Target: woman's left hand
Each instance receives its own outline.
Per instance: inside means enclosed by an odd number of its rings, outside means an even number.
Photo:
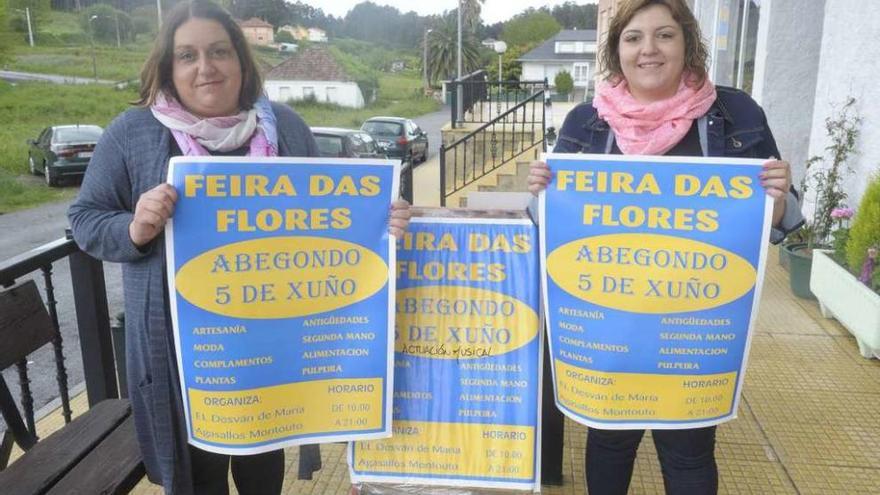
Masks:
[[[772,223],[773,227],[779,225],[785,213],[786,199],[792,183],[790,164],[783,160],[772,158],[763,163],[763,169],[759,176],[766,193],[774,199],[774,203]]]
[[[784,201],[790,189],[792,181],[790,165],[787,161],[771,158],[763,163],[763,169],[759,176],[761,180],[761,184],[764,188],[767,194],[774,198],[775,202]]]
[[[407,229],[411,215],[410,208],[410,204],[405,200],[395,200],[391,205],[391,211],[388,230],[391,235],[397,238],[401,238]]]

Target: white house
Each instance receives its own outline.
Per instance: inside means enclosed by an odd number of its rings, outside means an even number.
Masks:
[[[549,84],[553,87],[556,74],[563,70],[569,72],[574,80],[575,92],[574,96],[575,100],[582,100],[592,86],[592,77],[595,70],[597,46],[595,30],[563,30],[536,48],[517,59],[522,65],[522,72],[521,79],[530,81],[547,79]]]
[[[284,25],[277,30],[286,32],[292,36],[296,41],[305,40],[313,42],[328,42],[327,33],[322,29],[315,27],[304,27],[300,25],[292,26],[294,25]]]
[[[313,99],[319,102],[331,103],[346,107],[359,108],[364,106],[364,98],[358,85],[345,71],[328,50],[321,48],[312,48],[299,51],[267,73],[264,79],[264,87],[269,100],[283,102]]]
[[[308,40],[314,42],[327,42],[328,38],[326,32],[322,29],[315,27],[309,27],[308,30]]]

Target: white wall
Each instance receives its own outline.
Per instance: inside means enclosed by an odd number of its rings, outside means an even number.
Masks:
[[[524,62],[522,68],[521,80],[528,80],[530,81],[547,79],[549,85],[554,87],[554,81],[558,72],[565,70],[574,77],[573,68],[573,63],[560,64]],[[588,62],[590,65],[590,78],[594,69],[593,62]]]
[[[353,82],[329,81],[290,81],[268,80],[263,85],[269,100],[283,102],[289,99],[284,97],[284,93],[288,94],[290,99],[299,100],[304,98],[304,88],[312,88],[317,102],[328,102],[347,107],[360,108],[364,107],[364,98],[357,84]],[[336,88],[331,90],[328,100],[328,88]]]
[[[781,154],[792,166],[795,184],[799,184],[804,171],[804,164],[809,155],[811,129],[813,125],[813,107],[811,103],[815,98],[822,39],[825,0],[765,0],[761,2],[752,96],[764,109]]]
[[[861,135],[857,144],[858,155],[850,162],[855,173],[844,185],[850,197],[848,204],[855,207],[863,194],[869,174],[880,169],[880,79],[880,43],[878,39],[880,20],[880,2],[859,0],[832,0],[826,2],[819,71],[813,108],[813,119],[809,150],[810,156],[822,153],[829,142],[825,134],[824,124],[827,117],[835,114],[835,107],[851,96],[857,99],[857,107],[862,118]],[[804,22],[803,16],[798,16],[800,22]]]

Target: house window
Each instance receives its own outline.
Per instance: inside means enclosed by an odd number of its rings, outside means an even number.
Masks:
[[[576,42],[557,42],[557,53],[575,53],[576,49]]]
[[[303,89],[303,99],[314,99],[315,97],[315,92],[314,87],[304,86]]]
[[[589,80],[589,64],[585,63],[574,63],[573,66],[573,80],[575,85],[582,86],[586,86]]]
[[[334,86],[328,86],[326,89],[326,101],[329,103],[337,103],[337,88]]]
[[[291,94],[290,87],[288,86],[281,86],[279,89],[279,100],[283,102],[286,102],[291,99]]]
[[[712,78],[715,83],[736,87],[750,93],[752,88],[760,7],[760,0],[717,0],[715,7],[716,11],[712,52],[714,62],[712,68]]]

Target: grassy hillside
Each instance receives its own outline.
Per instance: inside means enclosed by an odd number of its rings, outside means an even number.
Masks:
[[[404,75],[382,74],[379,78],[379,96],[375,102],[362,109],[353,109],[326,104],[301,101],[291,103],[292,107],[299,113],[310,126],[332,126],[352,128],[359,128],[363,121],[372,116],[383,115],[406,117],[413,117],[436,111],[440,107],[437,102],[422,95],[421,84],[419,79]]]
[[[137,96],[133,90],[122,91],[103,86],[88,85],[82,86],[55,85],[40,83],[19,84],[15,86],[0,82],[0,121],[5,122],[0,128],[0,213],[31,206],[47,201],[72,196],[73,188],[51,189],[40,181],[26,180],[21,176],[27,176],[27,139],[34,139],[45,126],[56,124],[72,124],[76,123],[106,125]]]
[[[8,84],[0,82],[0,137],[0,213],[33,206],[40,203],[72,196],[76,188],[49,189],[42,182],[27,176],[27,138],[35,138],[44,127],[57,124],[90,123],[105,126],[136,97],[136,89],[120,90],[98,85],[77,86],[36,83]],[[293,106],[311,126],[359,127],[364,120],[374,115],[390,115],[412,117],[435,111],[439,106],[437,102],[422,95],[419,75],[411,60],[407,60],[409,70],[395,74],[373,71],[379,87],[377,100],[365,108],[358,110],[311,102],[292,102]],[[13,59],[6,68],[12,70],[93,78],[91,43],[81,43],[84,35],[76,15],[54,12],[39,22],[43,40],[69,40],[66,46],[38,42],[35,48],[20,43],[13,48]],[[98,78],[117,81],[137,79],[150,48],[148,40],[119,47],[97,43],[95,51]],[[357,51],[371,68],[377,69],[404,55],[384,52],[380,48],[343,40],[338,48],[350,56]],[[282,61],[286,55],[267,48],[255,49],[255,55],[273,66]]]

